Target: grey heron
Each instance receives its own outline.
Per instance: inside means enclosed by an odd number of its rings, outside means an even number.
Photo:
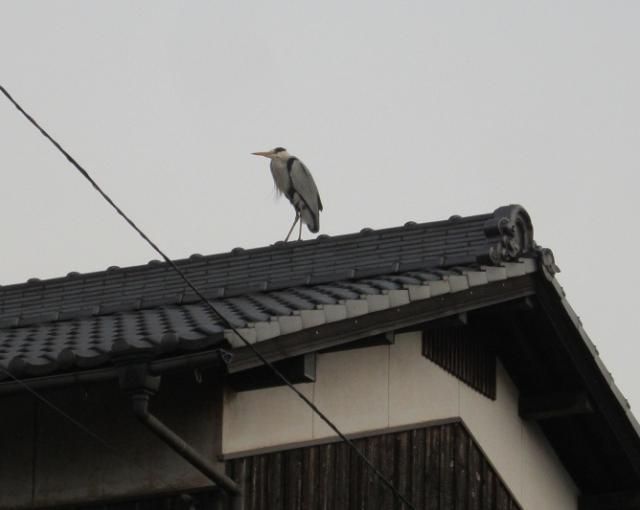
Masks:
[[[270,168],[277,192],[285,195],[295,209],[295,219],[285,239],[287,242],[297,222],[300,221],[298,240],[301,240],[303,222],[312,233],[317,233],[319,229],[319,213],[323,208],[316,184],[308,168],[296,157],[289,154],[285,148],[278,147],[270,151],[251,153],[271,159]]]

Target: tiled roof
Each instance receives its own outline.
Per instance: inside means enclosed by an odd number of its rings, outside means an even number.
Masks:
[[[591,490],[593,473],[607,491],[636,488],[640,466],[640,428],[552,274],[557,270],[551,252],[536,246],[528,213],[518,206],[507,206],[488,214],[392,228],[285,244],[208,256],[194,256],[176,263],[249,342],[280,339],[262,344],[262,352],[276,352],[283,359],[339,346],[360,334],[375,335],[392,329],[414,326],[458,311],[474,310],[536,294],[530,305],[542,329],[528,328],[529,319],[518,313],[518,341],[504,343],[499,355],[510,367],[523,394],[546,396],[550,380],[560,389],[575,388],[587,394],[595,413],[540,422],[540,426],[571,473]],[[24,389],[24,383],[10,378],[29,379],[29,388],[49,387],[115,378],[119,375],[119,363],[137,362],[142,354],[152,374],[229,362],[226,350],[235,356],[227,370],[237,373],[258,366],[254,358],[231,330],[192,293],[170,267],[157,261],[147,265],[106,271],[0,287],[0,368],[0,395]]]
[[[534,251],[531,223],[525,211],[517,205],[498,209],[495,213],[421,224],[409,223],[401,227],[374,231],[366,229],[356,234],[290,243],[249,250],[236,249],[229,253],[209,256],[194,256],[176,263],[199,288],[249,341],[260,341],[294,331],[464,289],[536,270]],[[239,340],[186,287],[177,274],[164,263],[154,262],[144,266],[111,268],[106,271],[43,281],[36,280],[0,288],[0,364],[17,376],[31,377],[109,365],[113,348],[152,349],[162,356],[202,350],[218,345],[239,346]]]

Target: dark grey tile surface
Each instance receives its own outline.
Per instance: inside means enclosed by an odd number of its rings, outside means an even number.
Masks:
[[[334,237],[321,236],[316,240],[287,243],[249,250],[235,249],[229,253],[207,256],[196,255],[176,263],[236,328],[254,328],[256,324],[277,322],[279,318],[346,300],[356,300],[432,280],[447,279],[447,272],[438,271],[453,265],[463,266],[456,273],[477,264],[479,256],[488,252],[486,222],[496,220],[491,213],[452,220],[419,224],[411,223],[400,227]],[[147,265],[124,268],[110,268],[105,271],[87,274],[70,273],[65,277],[0,287],[0,365],[23,377],[39,376],[67,370],[91,368],[109,363],[113,345],[155,350],[164,355],[204,349],[225,342],[225,329],[218,317],[207,308],[167,264],[153,261]],[[273,326],[256,332],[258,341]],[[8,376],[0,372],[0,380]]]

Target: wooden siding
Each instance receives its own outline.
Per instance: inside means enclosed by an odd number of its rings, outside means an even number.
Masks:
[[[454,422],[356,439],[354,443],[392,482],[395,487],[419,510],[520,510],[521,508],[509,492],[464,426],[459,422]],[[244,494],[243,510],[404,510],[405,508],[349,448],[342,441],[239,458],[227,462],[227,473],[242,485]],[[133,501],[69,507],[75,510],[182,510],[201,509],[232,510],[232,504],[216,490],[184,495],[176,495]]]
[[[492,399],[496,399],[496,354],[489,341],[478,331],[468,326],[455,327],[428,328],[423,331],[423,355],[477,391]]]
[[[353,442],[393,483],[418,509],[433,510],[515,510],[521,508],[508,491],[462,424],[452,423],[357,439]],[[342,442],[319,445],[235,459],[228,462],[227,468],[230,475],[243,486],[245,495],[244,510],[329,510],[352,509],[399,510],[404,508],[365,465]]]

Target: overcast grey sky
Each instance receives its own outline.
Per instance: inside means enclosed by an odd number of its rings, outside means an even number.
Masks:
[[[567,295],[637,416],[640,403],[638,320],[640,273],[635,267],[640,240],[633,228],[640,209],[637,188],[640,163],[640,67],[640,2],[634,1],[344,1],[66,1],[0,0],[0,82],[49,129],[173,258],[260,246],[283,238],[293,218],[289,203],[275,200],[267,161],[249,153],[282,145],[301,158],[313,172],[325,206],[320,231],[330,235],[461,215],[489,212],[502,205],[520,202],[532,216],[538,242],[554,250]],[[0,284],[141,263],[156,257],[53,148],[4,99],[0,103],[0,207],[1,221]]]

